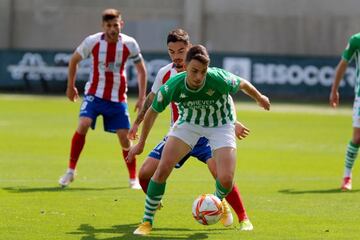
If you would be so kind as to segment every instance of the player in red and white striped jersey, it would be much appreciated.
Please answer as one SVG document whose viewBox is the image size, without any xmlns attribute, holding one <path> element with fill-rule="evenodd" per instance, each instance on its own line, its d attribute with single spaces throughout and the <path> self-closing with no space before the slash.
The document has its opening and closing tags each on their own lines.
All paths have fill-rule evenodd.
<svg viewBox="0 0 360 240">
<path fill-rule="evenodd" d="M 138 45 L 135 39 L 120 32 L 124 24 L 119 11 L 115 9 L 107 9 L 103 12 L 102 19 L 102 26 L 104 31 L 89 36 L 78 46 L 69 63 L 68 83 L 66 92 L 67 96 L 71 101 L 75 101 L 79 98 L 78 91 L 75 85 L 76 79 L 76 71 L 78 63 L 85 58 L 90 58 L 92 62 L 90 76 L 85 88 L 85 95 L 81 106 L 79 122 L 77 129 L 72 138 L 69 165 L 65 175 L 59 179 L 59 184 L 64 187 L 70 184 L 74 179 L 74 172 L 81 152 L 85 143 L 85 137 L 89 128 L 95 128 L 97 116 L 102 115 L 104 120 L 104 130 L 108 132 L 116 133 L 119 139 L 122 149 L 124 159 L 126 159 L 131 143 L 127 136 L 130 127 L 130 123 L 127 102 L 127 82 L 126 78 L 125 65 L 128 60 L 132 60 L 138 73 L 139 89 L 139 96 L 135 107 L 135 111 L 141 109 L 144 103 L 146 91 L 146 68 Z M 136 175 L 136 162 L 133 163 L 126 163 L 129 173 L 129 183 L 131 188 L 140 189 Z"/>
<path fill-rule="evenodd" d="M 189 39 L 188 33 L 181 29 L 175 29 L 168 34 L 167 41 L 168 52 L 172 62 L 160 69 L 152 86 L 151 91 L 147 96 L 144 106 L 138 115 L 132 127 L 129 132 L 129 139 L 135 139 L 139 126 L 143 120 L 146 112 L 151 105 L 156 93 L 164 83 L 176 74 L 185 70 L 185 58 L 187 53 L 191 46 Z M 143 190 L 146 194 L 149 182 L 157 167 L 166 141 L 166 136 L 152 151 L 145 160 L 139 172 L 139 179 Z M 206 138 L 201 137 L 190 153 L 183 158 L 175 167 L 179 168 L 192 156 L 196 158 L 200 161 L 207 164 L 208 167 L 213 176 L 216 177 L 216 168 L 215 161 L 212 157 L 211 149 Z M 252 230 L 253 226 L 249 220 L 238 189 L 235 183 L 233 189 L 226 198 L 238 216 L 240 230 Z M 239 139 L 245 138 L 248 134 L 250 130 L 237 121 L 235 129 L 236 135 Z M 175 103 L 171 102 L 171 126 L 178 119 L 178 109 Z M 233 220 L 230 212 L 227 218 L 222 219 L 224 226 L 228 226 L 232 224 Z"/>
</svg>

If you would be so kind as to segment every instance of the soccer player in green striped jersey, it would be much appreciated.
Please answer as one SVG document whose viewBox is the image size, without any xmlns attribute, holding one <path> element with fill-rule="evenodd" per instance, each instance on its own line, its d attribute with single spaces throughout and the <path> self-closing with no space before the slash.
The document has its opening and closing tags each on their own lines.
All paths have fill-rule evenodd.
<svg viewBox="0 0 360 240">
<path fill-rule="evenodd" d="M 339 105 L 339 94 L 338 89 L 341 81 L 346 71 L 349 62 L 355 59 L 356 65 L 355 97 L 353 108 L 353 133 L 351 141 L 348 143 L 346 152 L 345 159 L 344 175 L 341 187 L 342 191 L 348 191 L 352 189 L 352 169 L 355 161 L 357 157 L 360 144 L 360 32 L 351 36 L 345 49 L 342 54 L 342 58 L 338 64 L 336 69 L 335 78 L 331 90 L 329 102 L 332 107 L 335 108 Z"/>
<path fill-rule="evenodd" d="M 268 98 L 260 93 L 250 82 L 222 69 L 216 68 L 209 68 L 210 59 L 206 49 L 201 45 L 195 45 L 189 49 L 185 60 L 186 71 L 175 76 L 169 80 L 160 88 L 155 97 L 151 107 L 146 113 L 139 142 L 129 151 L 128 162 L 143 151 L 147 137 L 153 125 L 158 114 L 163 111 L 170 102 L 176 102 L 179 109 L 179 117 L 169 133 L 160 162 L 149 184 L 145 204 L 145 211 L 142 224 L 135 230 L 133 234 L 143 235 L 150 234 L 156 209 L 165 191 L 166 180 L 175 166 L 185 155 L 189 153 L 200 137 L 204 136 L 208 139 L 215 159 L 217 175 L 214 194 L 222 200 L 232 188 L 236 161 L 236 139 L 234 131 L 235 118 L 230 101 L 229 94 L 241 90 L 251 97 L 262 107 L 266 110 L 270 110 L 270 102 Z"/>
</svg>

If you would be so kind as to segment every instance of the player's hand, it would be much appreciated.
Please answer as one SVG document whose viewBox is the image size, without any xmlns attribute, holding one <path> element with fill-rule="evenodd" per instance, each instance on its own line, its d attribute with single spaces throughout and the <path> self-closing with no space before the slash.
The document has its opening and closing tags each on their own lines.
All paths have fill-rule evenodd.
<svg viewBox="0 0 360 240">
<path fill-rule="evenodd" d="M 260 106 L 266 110 L 270 110 L 270 101 L 268 97 L 264 95 L 260 95 L 262 96 L 257 100 L 259 106 Z"/>
<path fill-rule="evenodd" d="M 241 140 L 248 136 L 248 135 L 250 132 L 250 131 L 246 126 L 241 123 L 237 121 L 235 124 L 235 134 L 239 140 Z"/>
<path fill-rule="evenodd" d="M 145 100 L 145 98 L 139 98 L 136 103 L 135 106 L 134 112 L 135 110 L 135 112 L 139 112 L 143 107 Z"/>
<path fill-rule="evenodd" d="M 76 87 L 67 87 L 66 92 L 66 94 L 69 100 L 73 102 L 76 102 L 79 97 L 78 91 Z"/>
<path fill-rule="evenodd" d="M 128 153 L 128 155 L 126 159 L 126 161 L 127 163 L 131 163 L 135 158 L 135 156 L 141 154 L 143 152 L 144 146 L 143 144 L 139 143 L 138 143 L 132 147 L 131 148 Z"/>
<path fill-rule="evenodd" d="M 337 91 L 332 91 L 329 98 L 329 103 L 331 107 L 336 108 L 339 104 L 339 92 Z"/>
<path fill-rule="evenodd" d="M 138 139 L 138 133 L 137 135 L 138 130 L 138 126 L 139 128 L 138 124 L 134 123 L 130 129 L 127 135 L 127 136 L 129 140 L 134 140 Z"/>
</svg>

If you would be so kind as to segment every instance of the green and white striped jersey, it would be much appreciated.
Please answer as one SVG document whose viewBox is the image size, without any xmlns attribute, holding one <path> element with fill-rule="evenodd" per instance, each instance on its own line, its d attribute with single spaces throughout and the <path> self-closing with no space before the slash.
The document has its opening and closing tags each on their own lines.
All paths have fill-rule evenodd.
<svg viewBox="0 0 360 240">
<path fill-rule="evenodd" d="M 345 61 L 349 62 L 353 59 L 355 59 L 356 68 L 356 72 L 355 91 L 355 96 L 359 97 L 360 95 L 360 32 L 356 34 L 352 35 L 349 40 L 346 48 L 343 52 L 342 57 Z"/>
<path fill-rule="evenodd" d="M 235 93 L 238 91 L 241 80 L 241 78 L 231 73 L 219 68 L 208 68 L 205 80 L 203 86 L 196 90 L 192 90 L 187 87 L 186 80 L 186 72 L 180 73 L 168 80 L 158 91 L 151 107 L 157 112 L 162 112 L 170 102 L 174 102 L 177 104 L 179 111 L 179 118 L 177 122 L 179 124 L 185 122 L 206 127 L 215 127 L 235 122 L 235 116 L 233 115 L 231 99 L 229 96 L 230 93 Z"/>
</svg>

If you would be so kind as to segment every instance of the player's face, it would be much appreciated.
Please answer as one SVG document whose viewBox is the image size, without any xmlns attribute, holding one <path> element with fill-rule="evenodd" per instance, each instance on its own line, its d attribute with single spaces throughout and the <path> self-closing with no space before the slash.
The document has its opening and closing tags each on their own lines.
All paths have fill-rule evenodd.
<svg viewBox="0 0 360 240">
<path fill-rule="evenodd" d="M 169 42 L 168 45 L 168 53 L 172 61 L 176 66 L 177 70 L 184 70 L 184 66 L 186 54 L 190 46 L 181 41 L 177 41 L 179 42 Z"/>
<path fill-rule="evenodd" d="M 204 64 L 197 60 L 193 59 L 186 65 L 186 69 L 187 75 L 186 80 L 188 87 L 190 87 L 192 89 L 196 89 L 200 88 L 203 84 L 204 83 L 208 67 L 208 65 L 206 64 Z"/>
<path fill-rule="evenodd" d="M 104 30 L 106 38 L 106 40 L 111 42 L 115 42 L 118 40 L 118 36 L 120 32 L 123 25 L 123 21 L 119 18 L 115 18 L 107 21 L 103 21 L 102 26 Z"/>
</svg>

